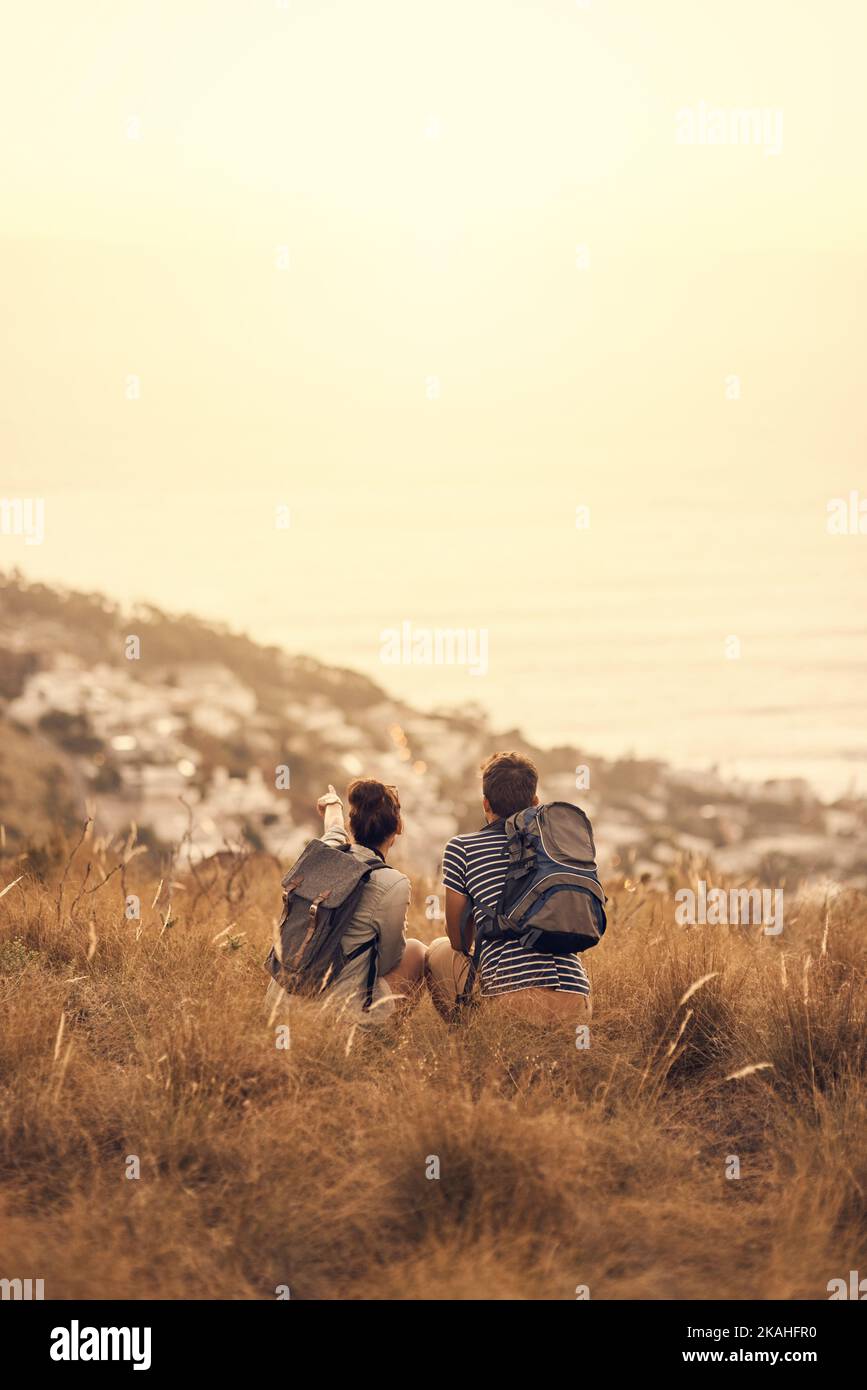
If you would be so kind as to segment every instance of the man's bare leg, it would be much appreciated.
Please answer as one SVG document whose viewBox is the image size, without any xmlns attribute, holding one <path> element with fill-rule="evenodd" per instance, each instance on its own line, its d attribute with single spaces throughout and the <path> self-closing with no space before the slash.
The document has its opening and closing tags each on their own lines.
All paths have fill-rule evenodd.
<svg viewBox="0 0 867 1390">
<path fill-rule="evenodd" d="M 486 1007 L 533 1022 L 548 1023 L 563 1021 L 577 1025 L 590 1020 L 592 1009 L 590 997 L 575 992 L 538 988 L 530 988 L 487 997 L 482 1001 Z M 428 948 L 424 971 L 425 981 L 436 1009 L 448 1022 L 452 1019 L 457 1000 L 465 985 L 469 966 L 469 958 L 453 949 L 447 937 L 435 938 Z"/>
<path fill-rule="evenodd" d="M 458 997 L 465 987 L 469 965 L 468 956 L 454 950 L 446 936 L 435 938 L 428 948 L 424 965 L 424 978 L 435 1008 L 446 1021 L 451 1021 Z"/>
</svg>

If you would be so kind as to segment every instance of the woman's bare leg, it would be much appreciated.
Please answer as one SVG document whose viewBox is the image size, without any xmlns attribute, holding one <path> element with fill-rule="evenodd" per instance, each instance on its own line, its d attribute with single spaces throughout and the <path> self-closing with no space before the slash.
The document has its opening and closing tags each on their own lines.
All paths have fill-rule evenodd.
<svg viewBox="0 0 867 1390">
<path fill-rule="evenodd" d="M 401 960 L 393 970 L 381 977 L 389 987 L 400 1007 L 405 1009 L 415 1004 L 420 997 L 426 952 L 426 947 L 417 939 L 411 938 L 407 940 Z"/>
</svg>

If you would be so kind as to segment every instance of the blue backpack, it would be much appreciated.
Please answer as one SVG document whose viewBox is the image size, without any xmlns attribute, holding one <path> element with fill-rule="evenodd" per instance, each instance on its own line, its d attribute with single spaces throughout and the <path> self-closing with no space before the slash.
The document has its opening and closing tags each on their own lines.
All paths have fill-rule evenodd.
<svg viewBox="0 0 867 1390">
<path fill-rule="evenodd" d="M 590 820 L 580 808 L 567 802 L 555 802 L 529 807 L 507 818 L 503 824 L 510 861 L 497 907 L 492 911 L 477 904 L 468 904 L 466 916 L 474 915 L 476 934 L 468 988 L 471 989 L 483 945 L 493 940 L 519 940 L 525 948 L 547 954 L 568 954 L 585 951 L 598 944 L 606 929 L 605 895 L 598 878 L 595 845 Z"/>
</svg>

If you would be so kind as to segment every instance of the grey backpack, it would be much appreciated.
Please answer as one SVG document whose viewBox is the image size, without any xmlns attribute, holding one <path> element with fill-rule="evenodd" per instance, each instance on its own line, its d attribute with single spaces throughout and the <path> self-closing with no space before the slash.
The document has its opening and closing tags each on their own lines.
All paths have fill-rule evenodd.
<svg viewBox="0 0 867 1390">
<path fill-rule="evenodd" d="M 336 981 L 346 963 L 368 951 L 370 957 L 363 1010 L 370 1010 L 377 971 L 378 941 L 376 934 L 347 955 L 342 948 L 342 939 L 355 911 L 363 889 L 372 873 L 384 867 L 384 861 L 368 863 L 353 855 L 349 845 L 334 848 L 317 839 L 311 841 L 282 880 L 283 908 L 273 947 L 264 966 L 289 994 L 319 995 Z"/>
</svg>

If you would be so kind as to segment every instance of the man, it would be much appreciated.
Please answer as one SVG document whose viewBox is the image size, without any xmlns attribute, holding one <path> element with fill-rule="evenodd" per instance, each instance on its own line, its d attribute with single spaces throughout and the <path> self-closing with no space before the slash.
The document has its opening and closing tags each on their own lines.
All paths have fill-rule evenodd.
<svg viewBox="0 0 867 1390">
<path fill-rule="evenodd" d="M 444 850 L 443 877 L 446 893 L 446 937 L 439 937 L 429 946 L 424 974 L 435 1006 L 445 1019 L 454 1019 L 458 998 L 466 983 L 474 932 L 471 921 L 462 940 L 461 927 L 467 905 L 496 910 L 508 864 L 504 822 L 510 815 L 537 804 L 538 773 L 533 763 L 518 752 L 497 752 L 482 765 L 482 803 L 487 823 L 481 830 L 453 837 Z M 488 941 L 481 950 L 477 988 L 481 999 L 495 1001 L 495 1007 L 540 1020 L 556 1016 L 585 1022 L 590 1013 L 590 984 L 579 954 L 551 955 L 526 949 L 516 938 Z"/>
</svg>

